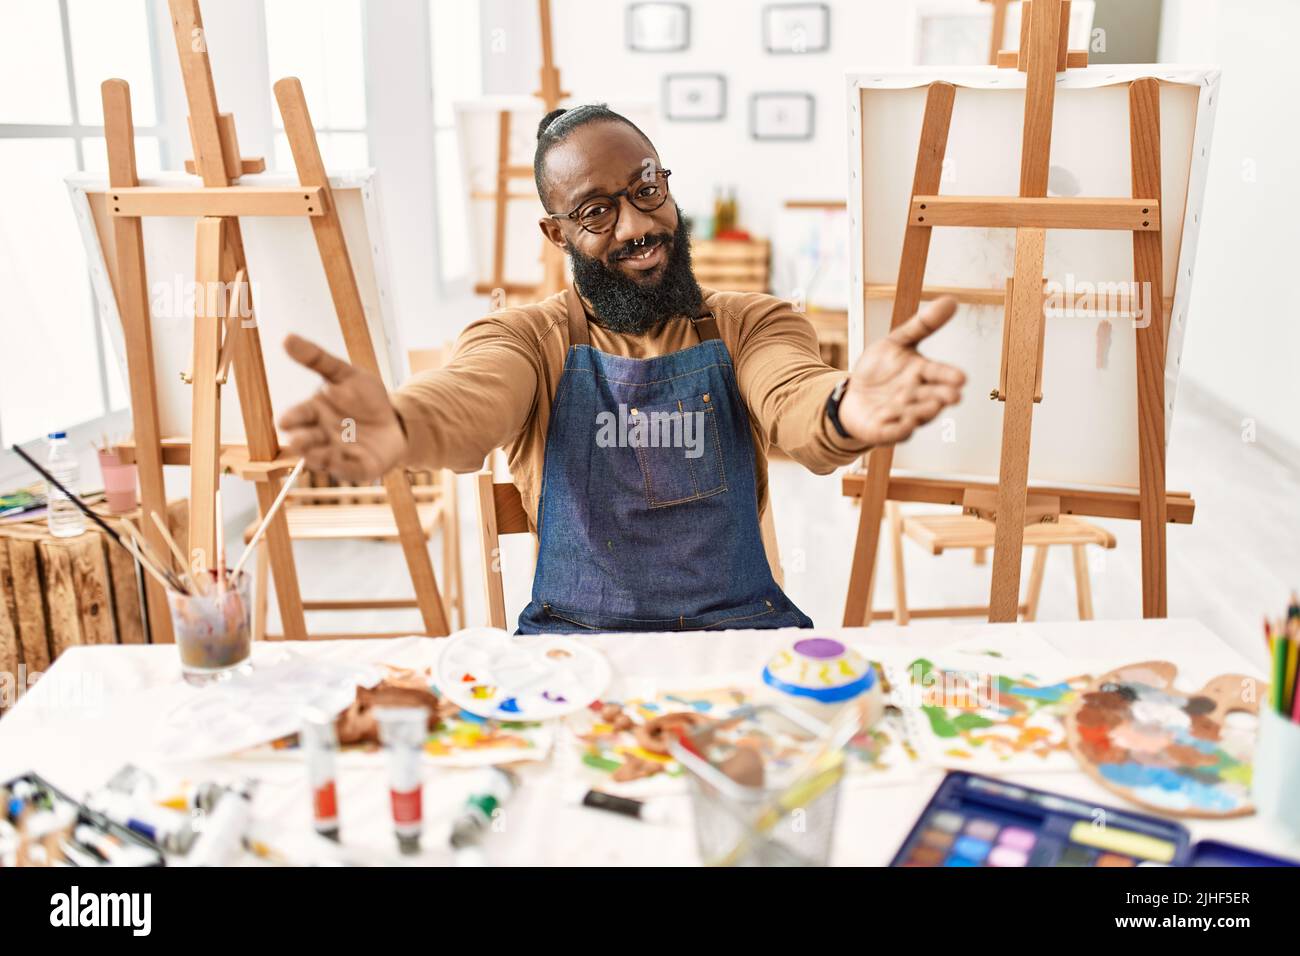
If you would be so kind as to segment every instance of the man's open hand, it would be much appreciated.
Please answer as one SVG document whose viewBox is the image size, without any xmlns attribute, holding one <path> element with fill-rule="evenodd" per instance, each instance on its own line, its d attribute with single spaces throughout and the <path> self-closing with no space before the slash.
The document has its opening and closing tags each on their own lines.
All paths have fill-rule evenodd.
<svg viewBox="0 0 1300 956">
<path fill-rule="evenodd" d="M 841 402 L 839 416 L 842 427 L 859 441 L 875 446 L 893 444 L 906 440 L 916 428 L 933 420 L 943 409 L 960 401 L 965 374 L 956 367 L 926 359 L 915 350 L 920 342 L 943 326 L 956 311 L 956 299 L 945 296 L 923 307 L 918 313 L 866 348 L 851 372 L 849 386 Z"/>
<path fill-rule="evenodd" d="M 375 480 L 402 461 L 407 449 L 406 438 L 382 380 L 373 373 L 358 369 L 325 351 L 315 343 L 291 334 L 285 341 L 285 350 L 294 360 L 319 374 L 323 381 L 321 388 L 308 400 L 287 410 L 279 419 L 279 427 L 287 433 L 290 450 L 305 457 L 307 468 L 327 472 L 341 480 L 358 482 Z"/>
</svg>

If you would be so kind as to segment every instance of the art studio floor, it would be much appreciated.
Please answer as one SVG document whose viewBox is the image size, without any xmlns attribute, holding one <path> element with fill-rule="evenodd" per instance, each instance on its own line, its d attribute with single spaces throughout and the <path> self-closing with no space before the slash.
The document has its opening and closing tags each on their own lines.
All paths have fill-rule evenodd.
<svg viewBox="0 0 1300 956">
<path fill-rule="evenodd" d="M 1258 609 L 1278 606 L 1293 586 L 1278 570 L 1300 566 L 1300 475 L 1256 444 L 1245 442 L 1231 418 L 1196 396 L 1180 393 L 1168 464 L 1169 488 L 1191 491 L 1198 505 L 1193 526 L 1171 526 L 1168 534 L 1170 616 L 1196 619 L 1262 667 L 1264 660 Z M 839 494 L 839 475 L 818 477 L 786 459 L 771 462 L 776 524 L 790 597 L 819 624 L 839 624 L 847 584 L 856 507 Z M 304 597 L 361 595 L 387 597 L 409 596 L 409 583 L 396 546 L 370 542 L 314 542 L 296 546 Z M 1138 617 L 1142 603 L 1138 523 L 1097 519 L 1119 539 L 1116 550 L 1089 549 L 1095 618 L 1122 619 Z M 969 550 L 932 557 L 905 542 L 910 606 L 982 604 L 988 600 L 989 566 L 974 566 Z M 476 509 L 471 476 L 462 476 L 459 484 L 467 623 L 485 622 Z M 1076 619 L 1074 580 L 1069 550 L 1057 547 L 1050 555 L 1037 619 L 1047 621 Z M 309 626 L 328 631 L 390 631 L 420 627 L 416 612 L 363 612 L 309 614 Z M 503 566 L 508 614 L 512 620 L 529 597 L 531 554 L 527 540 L 505 539 Z M 887 608 L 892 597 L 891 561 L 881 561 L 875 606 Z M 273 633 L 280 630 L 272 598 L 269 627 Z M 1028 578 L 1028 554 L 1021 581 Z"/>
</svg>

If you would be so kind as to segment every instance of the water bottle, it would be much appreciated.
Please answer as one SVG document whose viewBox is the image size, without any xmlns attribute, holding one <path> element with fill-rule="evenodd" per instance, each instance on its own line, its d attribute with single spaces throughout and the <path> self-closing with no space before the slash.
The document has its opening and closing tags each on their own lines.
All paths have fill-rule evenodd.
<svg viewBox="0 0 1300 956">
<path fill-rule="evenodd" d="M 73 537 L 82 534 L 85 529 L 85 521 L 81 512 L 70 499 L 47 481 L 46 495 L 47 499 L 47 521 L 50 534 L 56 537 Z M 73 494 L 79 493 L 79 464 L 68 446 L 65 432 L 53 432 L 48 435 L 48 452 L 45 464 L 46 470 Z"/>
</svg>

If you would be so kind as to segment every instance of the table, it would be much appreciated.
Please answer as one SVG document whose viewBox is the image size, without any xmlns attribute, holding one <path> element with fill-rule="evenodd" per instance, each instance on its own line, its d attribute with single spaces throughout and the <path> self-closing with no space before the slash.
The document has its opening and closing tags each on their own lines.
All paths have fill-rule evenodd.
<svg viewBox="0 0 1300 956">
<path fill-rule="evenodd" d="M 0 780 L 33 769 L 74 796 L 100 785 L 137 751 L 135 744 L 157 719 L 137 702 L 143 690 L 180 682 L 176 650 L 169 646 L 73 646 L 0 723 Z M 510 865 L 691 865 L 697 862 L 687 796 L 667 797 L 672 823 L 652 825 L 579 806 L 581 788 L 572 772 L 577 752 L 559 739 L 550 760 L 522 767 L 523 785 L 485 845 L 488 863 Z M 965 642 L 997 642 L 999 647 L 1049 647 L 1096 668 L 1161 657 L 1178 663 L 1190 688 L 1204 676 L 1236 671 L 1257 676 L 1261 671 L 1200 624 L 1186 620 L 947 625 L 938 623 L 818 630 L 866 650 L 900 648 L 925 654 Z M 691 634 L 598 635 L 579 638 L 607 654 L 616 675 L 676 679 L 757 669 L 784 639 L 780 631 L 735 631 Z M 892 786 L 845 788 L 831 862 L 842 865 L 885 865 L 892 857 L 943 773 L 927 769 L 919 780 Z M 202 777 L 256 776 L 262 780 L 253 809 L 261 833 L 282 834 L 291 842 L 310 834 L 307 788 L 300 764 L 226 758 L 185 769 Z M 344 768 L 338 781 L 344 842 L 387 853 L 393 848 L 385 771 Z M 266 661 L 288 648 L 334 660 L 377 659 L 400 665 L 426 665 L 434 659 L 437 639 L 415 638 L 258 643 L 253 659 Z M 420 856 L 391 862 L 451 863 L 445 840 L 451 818 L 465 799 L 472 771 L 428 769 L 425 778 L 425 850 Z M 1253 816 L 1223 821 L 1184 820 L 1195 840 L 1212 838 L 1300 858 L 1300 843 Z M 1079 771 L 1016 774 L 1007 779 L 1109 806 L 1126 804 Z"/>
</svg>

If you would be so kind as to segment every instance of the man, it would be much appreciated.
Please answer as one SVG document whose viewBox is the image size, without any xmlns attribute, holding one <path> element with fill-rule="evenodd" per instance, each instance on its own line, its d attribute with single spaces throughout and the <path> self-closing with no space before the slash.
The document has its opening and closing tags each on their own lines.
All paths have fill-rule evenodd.
<svg viewBox="0 0 1300 956">
<path fill-rule="evenodd" d="M 848 376 L 822 363 L 812 327 L 788 303 L 764 294 L 703 291 L 692 276 L 687 225 L 653 146 L 634 124 L 600 104 L 551 112 L 540 125 L 533 171 L 548 216 L 539 222 L 544 238 L 569 253 L 574 284 L 540 303 L 494 312 L 466 328 L 447 367 L 417 376 L 390 396 L 380 381 L 292 335 L 285 344 L 290 356 L 321 374 L 325 384 L 312 399 L 286 412 L 280 424 L 308 465 L 350 480 L 373 479 L 395 466 L 473 471 L 496 446 L 509 450 L 510 468 L 540 542 L 532 601 L 518 619 L 520 633 L 810 627 L 812 623 L 773 582 L 758 523 L 767 498 L 766 452 L 773 443 L 819 475 L 850 462 L 872 446 L 899 442 L 961 398 L 962 371 L 921 357 L 914 347 L 953 315 L 954 301 L 938 300 L 866 350 Z"/>
</svg>

